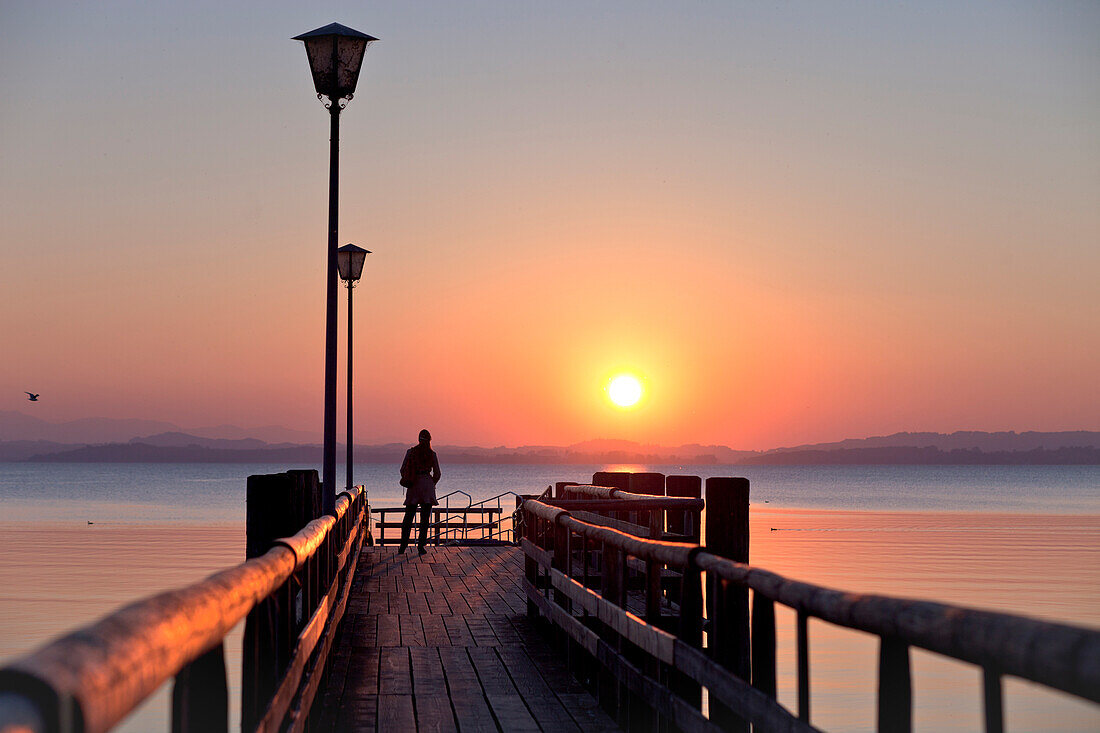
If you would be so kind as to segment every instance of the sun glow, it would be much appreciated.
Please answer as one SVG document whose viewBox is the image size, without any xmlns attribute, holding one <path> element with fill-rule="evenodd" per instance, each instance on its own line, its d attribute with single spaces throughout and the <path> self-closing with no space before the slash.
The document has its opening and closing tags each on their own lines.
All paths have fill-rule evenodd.
<svg viewBox="0 0 1100 733">
<path fill-rule="evenodd" d="M 629 407 L 634 405 L 640 400 L 643 390 L 641 382 L 635 377 L 631 375 L 620 375 L 611 379 L 607 388 L 609 399 L 619 407 Z"/>
</svg>

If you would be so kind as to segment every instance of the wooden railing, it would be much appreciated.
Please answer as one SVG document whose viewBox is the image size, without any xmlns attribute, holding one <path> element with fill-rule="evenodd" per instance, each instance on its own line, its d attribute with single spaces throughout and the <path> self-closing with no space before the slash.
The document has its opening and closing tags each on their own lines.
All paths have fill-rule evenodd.
<svg viewBox="0 0 1100 733">
<path fill-rule="evenodd" d="M 304 730 L 347 599 L 365 530 L 366 500 L 361 486 L 338 496 L 335 513 L 310 521 L 295 534 L 266 543 L 268 549 L 241 564 L 182 589 L 165 592 L 127 606 L 92 625 L 55 640 L 0 669 L 0 732 L 16 731 L 94 733 L 111 729 L 165 682 L 174 677 L 171 718 L 172 731 L 227 731 L 229 723 L 224 638 L 246 616 L 242 730 Z"/>
<path fill-rule="evenodd" d="M 682 730 L 754 730 L 811 731 L 807 619 L 812 618 L 879 636 L 878 730 L 911 730 L 910 647 L 918 647 L 980 666 L 984 671 L 985 730 L 1003 730 L 1001 678 L 1008 674 L 1100 703 L 1100 632 L 1025 618 L 922 601 L 846 593 L 797 581 L 718 555 L 693 542 L 669 542 L 659 513 L 673 507 L 669 498 L 628 496 L 608 489 L 570 487 L 565 496 L 606 497 L 617 512 L 651 511 L 645 524 L 585 516 L 568 509 L 570 499 L 524 502 L 525 583 L 529 613 L 547 617 L 559 631 L 560 644 L 577 676 L 596 692 L 602 705 L 628 730 L 665 730 L 669 723 Z M 791 712 L 776 700 L 776 602 L 796 611 L 798 713 Z M 673 594 L 668 585 L 669 570 L 679 578 Z M 747 593 L 752 590 L 751 641 Z M 704 614 L 704 574 L 709 593 Z M 701 690 L 709 691 L 706 715 Z M 747 482 L 743 509 L 747 528 Z"/>
</svg>

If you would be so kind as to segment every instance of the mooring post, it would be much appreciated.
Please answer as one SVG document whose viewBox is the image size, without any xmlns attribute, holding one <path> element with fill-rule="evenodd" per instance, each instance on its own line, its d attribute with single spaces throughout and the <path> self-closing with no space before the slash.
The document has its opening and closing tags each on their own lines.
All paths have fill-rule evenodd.
<svg viewBox="0 0 1100 733">
<path fill-rule="evenodd" d="M 598 486 L 610 487 L 628 491 L 629 486 L 630 472 L 607 472 L 601 471 L 593 474 L 592 484 Z"/>
<path fill-rule="evenodd" d="M 319 518 L 322 514 L 322 504 L 323 500 L 318 473 L 314 468 L 307 470 L 289 470 L 287 473 L 295 483 L 296 502 L 298 507 L 299 517 L 302 527 L 311 520 Z"/>
<path fill-rule="evenodd" d="M 293 626 L 293 593 L 276 593 L 256 606 L 246 617 L 243 646 L 242 681 L 242 722 L 247 722 L 250 730 L 258 721 L 287 660 L 290 643 L 288 635 Z M 271 548 L 274 540 L 296 534 L 312 517 L 306 518 L 313 510 L 313 499 L 306 496 L 312 493 L 319 496 L 316 470 L 248 476 L 246 491 L 246 559 L 261 556 Z"/>
<path fill-rule="evenodd" d="M 751 678 L 748 589 L 730 581 L 716 578 L 708 578 L 708 615 L 715 633 L 709 640 L 711 656 L 737 676 L 747 681 Z M 745 478 L 712 477 L 706 480 L 706 547 L 709 552 L 743 563 L 749 562 L 749 481 Z M 711 717 L 728 730 L 748 731 L 747 724 L 726 707 L 712 700 Z"/>
</svg>

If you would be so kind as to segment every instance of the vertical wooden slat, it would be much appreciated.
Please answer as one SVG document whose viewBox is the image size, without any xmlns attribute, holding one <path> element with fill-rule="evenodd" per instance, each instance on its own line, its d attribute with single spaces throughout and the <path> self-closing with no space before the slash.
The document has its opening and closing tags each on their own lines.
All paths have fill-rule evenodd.
<svg viewBox="0 0 1100 733">
<path fill-rule="evenodd" d="M 228 733 L 228 693 L 223 644 L 219 644 L 179 671 L 174 681 L 172 693 L 172 733 Z"/>
<path fill-rule="evenodd" d="M 623 571 L 624 559 L 621 552 L 614 546 L 604 543 L 602 548 L 601 595 L 607 600 L 622 607 L 625 595 L 625 579 Z M 606 670 L 601 670 L 599 689 L 600 702 L 611 717 L 621 723 L 626 714 L 622 692 L 622 687 L 615 676 Z M 618 651 L 620 646 L 618 634 L 605 628 L 604 638 Z"/>
<path fill-rule="evenodd" d="M 751 628 L 751 650 L 752 654 L 751 667 L 751 678 L 752 685 L 774 699 L 777 691 L 776 670 L 776 635 L 774 602 L 759 592 L 753 592 Z"/>
<path fill-rule="evenodd" d="M 684 568 L 681 586 L 680 615 L 677 637 L 694 648 L 702 648 L 703 606 L 701 572 L 690 567 Z M 702 698 L 700 685 L 681 673 L 673 673 L 674 683 L 673 690 L 682 698 L 696 708 L 701 708 Z"/>
<path fill-rule="evenodd" d="M 878 696 L 878 732 L 883 733 L 910 733 L 912 726 L 911 678 L 909 646 L 899 639 L 884 637 L 880 640 Z"/>
<path fill-rule="evenodd" d="M 1003 721 L 1003 704 L 1001 675 L 995 670 L 985 667 L 983 671 L 984 705 L 984 721 L 986 733 L 1003 733 L 1004 728 Z"/>
<path fill-rule="evenodd" d="M 659 626 L 660 622 L 662 594 L 661 577 L 663 570 L 663 565 L 647 558 L 646 563 L 646 622 Z M 649 511 L 649 528 L 650 538 L 660 539 L 665 523 L 663 510 L 656 509 Z"/>
<path fill-rule="evenodd" d="M 529 542 L 537 544 L 537 525 L 538 519 L 536 515 L 524 509 L 523 513 L 524 521 L 524 535 Z M 537 587 L 538 562 L 525 554 L 525 577 L 532 587 Z M 526 610 L 528 618 L 536 618 L 539 614 L 537 605 L 528 597 Z"/>
<path fill-rule="evenodd" d="M 805 722 L 810 723 L 810 686 L 809 663 L 808 616 L 800 610 L 797 615 L 798 698 L 798 709 L 799 719 Z"/>
<path fill-rule="evenodd" d="M 570 552 L 569 530 L 563 524 L 556 524 L 553 528 L 553 553 L 551 559 L 551 567 L 567 575 L 569 574 Z M 572 606 L 568 596 L 563 592 L 555 588 L 553 595 L 555 603 L 565 609 L 567 613 L 572 613 Z"/>
</svg>

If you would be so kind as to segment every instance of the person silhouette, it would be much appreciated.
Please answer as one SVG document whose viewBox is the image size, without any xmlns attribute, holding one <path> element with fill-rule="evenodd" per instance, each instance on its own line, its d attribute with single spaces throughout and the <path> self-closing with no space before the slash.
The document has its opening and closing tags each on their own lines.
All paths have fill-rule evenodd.
<svg viewBox="0 0 1100 733">
<path fill-rule="evenodd" d="M 401 477 L 410 476 L 413 484 L 407 488 L 404 503 L 406 509 L 402 524 L 400 550 L 403 554 L 409 543 L 413 519 L 419 506 L 421 513 L 418 546 L 419 555 L 426 554 L 427 531 L 433 505 L 438 504 L 435 488 L 441 476 L 437 455 L 430 447 L 431 435 L 427 429 L 420 430 L 418 444 L 407 450 L 401 468 Z"/>
</svg>

